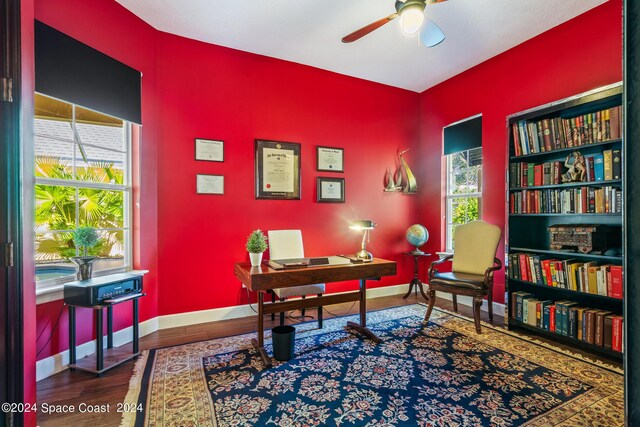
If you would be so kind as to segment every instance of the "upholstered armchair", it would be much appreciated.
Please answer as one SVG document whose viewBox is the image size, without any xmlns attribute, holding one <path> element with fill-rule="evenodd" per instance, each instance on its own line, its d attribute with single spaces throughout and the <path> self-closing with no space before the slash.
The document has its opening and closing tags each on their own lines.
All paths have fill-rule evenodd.
<svg viewBox="0 0 640 427">
<path fill-rule="evenodd" d="M 495 256 L 501 235 L 500 227 L 481 221 L 474 221 L 457 227 L 454 232 L 454 254 L 441 259 L 432 263 L 429 270 L 428 308 L 424 321 L 428 323 L 436 298 L 436 291 L 452 293 L 453 307 L 457 313 L 457 294 L 473 297 L 473 313 L 476 332 L 481 334 L 480 317 L 480 310 L 483 298 L 487 295 L 489 318 L 493 320 L 492 294 L 494 272 L 502 268 L 502 262 Z M 451 272 L 438 272 L 438 265 L 453 259 Z"/>
<path fill-rule="evenodd" d="M 268 232 L 270 259 L 277 260 L 304 258 L 304 250 L 301 230 L 272 230 Z M 307 295 L 315 295 L 319 297 L 325 292 L 325 283 L 316 284 L 274 289 L 272 295 L 272 302 L 275 302 L 276 297 L 281 301 L 291 297 L 300 297 L 304 300 Z M 322 307 L 318 306 L 318 326 L 322 329 L 323 322 L 322 311 Z M 285 312 L 280 312 L 280 325 L 284 325 Z M 305 309 L 302 309 L 301 315 L 305 316 Z M 271 318 L 275 321 L 275 314 L 271 314 Z"/>
</svg>

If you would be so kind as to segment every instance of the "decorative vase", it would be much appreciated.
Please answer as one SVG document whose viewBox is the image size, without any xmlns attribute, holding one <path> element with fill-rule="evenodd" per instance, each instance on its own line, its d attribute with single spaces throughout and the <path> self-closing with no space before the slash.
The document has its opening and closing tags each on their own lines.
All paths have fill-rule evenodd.
<svg viewBox="0 0 640 427">
<path fill-rule="evenodd" d="M 251 263 L 252 267 L 256 267 L 261 265 L 263 254 L 264 253 L 249 253 Z"/>
<path fill-rule="evenodd" d="M 93 264 L 96 259 L 96 257 L 87 256 L 89 257 L 72 257 L 71 260 L 77 266 L 76 275 L 78 280 L 82 281 L 90 279 L 92 275 L 92 270 Z"/>
</svg>

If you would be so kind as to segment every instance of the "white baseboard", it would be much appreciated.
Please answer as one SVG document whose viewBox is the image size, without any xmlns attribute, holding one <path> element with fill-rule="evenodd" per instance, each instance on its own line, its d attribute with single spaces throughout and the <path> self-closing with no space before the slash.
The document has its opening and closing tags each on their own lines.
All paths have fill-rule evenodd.
<svg viewBox="0 0 640 427">
<path fill-rule="evenodd" d="M 159 316 L 140 323 L 140 338 L 156 331 L 171 328 L 251 316 L 256 314 L 249 305 L 236 306 Z M 36 380 L 39 381 L 66 369 L 69 362 L 69 352 L 67 350 L 36 362 Z M 408 284 L 367 289 L 367 299 L 393 295 L 404 294 L 408 289 Z M 114 347 L 124 345 L 132 341 L 132 326 L 113 333 Z M 79 359 L 94 354 L 96 350 L 95 341 L 91 341 L 78 346 L 76 350 L 76 358 Z M 458 296 L 458 303 L 463 305 L 472 306 L 472 298 L 464 296 Z M 504 304 L 494 303 L 494 313 L 500 313 L 504 311 Z M 443 294 L 438 292 L 437 297 L 452 301 L 451 294 Z M 482 311 L 487 311 L 487 302 L 483 301 Z M 104 340 L 106 344 L 106 336 Z"/>
<path fill-rule="evenodd" d="M 457 300 L 458 304 L 472 307 L 473 297 L 458 295 Z M 493 302 L 493 313 L 504 317 L 505 305 L 501 303 Z M 451 301 L 452 301 L 452 294 L 448 293 L 436 292 L 436 297 Z M 488 312 L 488 301 L 484 299 L 481 308 L 482 311 Z"/>
<path fill-rule="evenodd" d="M 213 309 L 158 316 L 158 329 L 160 330 L 216 321 L 232 319 L 251 316 L 256 314 L 249 305 L 233 306 Z M 254 309 L 258 310 L 254 303 Z"/>
</svg>

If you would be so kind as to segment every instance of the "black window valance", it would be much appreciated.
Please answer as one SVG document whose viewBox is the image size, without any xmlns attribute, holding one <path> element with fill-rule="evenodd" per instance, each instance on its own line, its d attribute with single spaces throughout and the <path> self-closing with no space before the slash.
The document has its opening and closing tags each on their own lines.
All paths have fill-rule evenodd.
<svg viewBox="0 0 640 427">
<path fill-rule="evenodd" d="M 444 144 L 444 155 L 447 155 L 463 151 L 481 147 L 482 145 L 482 116 L 476 117 L 453 124 L 444 128 Z"/>
<path fill-rule="evenodd" d="M 134 69 L 38 21 L 35 21 L 35 86 L 37 92 L 50 96 L 129 121 L 141 124 L 141 73 Z"/>
</svg>

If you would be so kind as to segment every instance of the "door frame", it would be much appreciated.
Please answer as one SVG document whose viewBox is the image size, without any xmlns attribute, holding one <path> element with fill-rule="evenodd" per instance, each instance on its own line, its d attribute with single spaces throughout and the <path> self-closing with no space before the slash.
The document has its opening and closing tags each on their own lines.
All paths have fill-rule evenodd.
<svg viewBox="0 0 640 427">
<path fill-rule="evenodd" d="M 10 0 L 0 0 L 0 26 L 5 28 L 0 37 L 2 49 L 0 61 L 0 121 L 3 125 L 0 132 L 0 173 L 7 184 L 0 187 L 0 311 L 6 315 L 0 317 L 0 379 L 0 400 L 13 403 L 24 403 L 24 347 L 23 322 L 22 222 L 21 218 L 22 200 L 21 176 L 23 170 L 21 152 L 22 137 L 21 102 L 21 24 L 20 1 Z M 14 412 L 0 416 L 0 426 L 24 426 L 23 413 Z"/>
</svg>

